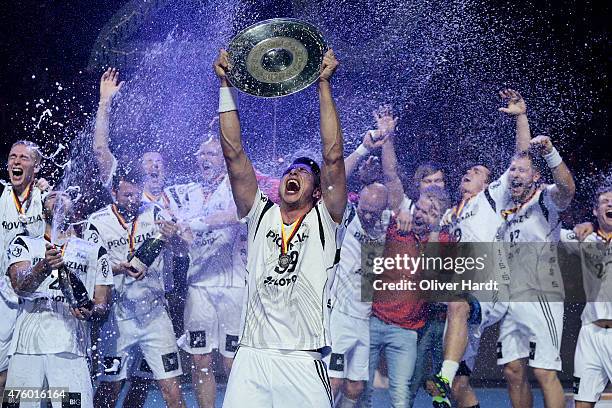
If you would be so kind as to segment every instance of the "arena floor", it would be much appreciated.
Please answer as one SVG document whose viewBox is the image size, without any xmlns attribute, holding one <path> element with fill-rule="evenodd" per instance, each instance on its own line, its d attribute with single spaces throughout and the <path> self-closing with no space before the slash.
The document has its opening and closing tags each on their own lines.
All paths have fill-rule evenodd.
<svg viewBox="0 0 612 408">
<path fill-rule="evenodd" d="M 480 401 L 481 407 L 499 408 L 510 407 L 507 390 L 499 388 L 481 388 L 476 390 Z M 378 389 L 374 392 L 374 407 L 379 408 L 386 408 L 391 406 L 387 391 Z M 156 389 L 150 391 L 145 406 L 147 408 L 156 408 L 165 406 L 160 392 Z M 423 392 L 419 392 L 413 408 L 424 408 L 431 407 L 431 399 Z M 188 384 L 184 386 L 183 392 L 185 396 L 188 407 L 197 407 L 196 403 L 191 385 Z M 544 408 L 542 396 L 540 390 L 534 389 L 534 408 Z M 216 407 L 221 408 L 222 404 L 223 395 L 225 391 L 225 386 L 219 386 L 218 390 Z M 121 406 L 120 402 L 117 406 Z"/>
</svg>

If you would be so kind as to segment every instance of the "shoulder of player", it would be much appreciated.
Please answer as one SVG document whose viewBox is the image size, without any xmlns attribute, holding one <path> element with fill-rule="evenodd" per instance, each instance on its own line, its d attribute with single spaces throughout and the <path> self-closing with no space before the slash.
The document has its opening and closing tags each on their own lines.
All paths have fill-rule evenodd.
<svg viewBox="0 0 612 408">
<path fill-rule="evenodd" d="M 108 205 L 92 213 L 86 220 L 90 223 L 103 222 L 107 218 L 113 217 L 114 215 L 111 210 L 111 204 Z"/>
<path fill-rule="evenodd" d="M 98 251 L 98 247 L 100 247 L 100 245 L 93 242 L 87 241 L 81 238 L 74 236 L 70 238 L 69 245 L 73 245 L 77 247 L 79 251 L 89 252 L 92 251 Z"/>
<path fill-rule="evenodd" d="M 164 188 L 164 192 L 167 194 L 178 194 L 176 195 L 181 196 L 186 193 L 197 190 L 199 187 L 199 183 L 193 182 L 188 183 L 171 185 Z"/>
<path fill-rule="evenodd" d="M 17 234 L 11 241 L 9 245 L 15 245 L 22 246 L 29 250 L 34 245 L 44 243 L 44 237 L 33 237 L 26 234 Z"/>
</svg>

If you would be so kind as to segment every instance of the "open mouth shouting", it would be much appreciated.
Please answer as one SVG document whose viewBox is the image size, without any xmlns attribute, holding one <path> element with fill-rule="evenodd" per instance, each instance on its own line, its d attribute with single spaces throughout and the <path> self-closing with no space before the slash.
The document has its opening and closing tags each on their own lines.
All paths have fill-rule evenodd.
<svg viewBox="0 0 612 408">
<path fill-rule="evenodd" d="M 610 209 L 606 211 L 605 214 L 606 221 L 612 223 L 612 209 Z"/>
<path fill-rule="evenodd" d="M 14 166 L 10 168 L 10 174 L 11 182 L 14 184 L 23 181 L 24 171 L 21 167 L 18 167 Z"/>
<path fill-rule="evenodd" d="M 297 194 L 300 190 L 301 186 L 298 180 L 293 178 L 288 178 L 285 184 L 285 189 L 286 193 L 290 195 Z"/>
</svg>

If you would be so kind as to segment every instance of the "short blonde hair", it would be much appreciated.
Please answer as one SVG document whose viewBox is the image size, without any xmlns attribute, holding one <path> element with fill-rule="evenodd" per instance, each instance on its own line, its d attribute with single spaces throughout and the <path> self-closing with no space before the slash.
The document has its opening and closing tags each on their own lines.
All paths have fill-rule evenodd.
<svg viewBox="0 0 612 408">
<path fill-rule="evenodd" d="M 35 164 L 39 165 L 41 163 L 42 159 L 42 154 L 40 148 L 36 143 L 26 140 L 19 140 L 12 144 L 11 149 L 16 146 L 21 145 L 23 145 L 29 148 L 34 152 L 34 156 Z"/>
</svg>

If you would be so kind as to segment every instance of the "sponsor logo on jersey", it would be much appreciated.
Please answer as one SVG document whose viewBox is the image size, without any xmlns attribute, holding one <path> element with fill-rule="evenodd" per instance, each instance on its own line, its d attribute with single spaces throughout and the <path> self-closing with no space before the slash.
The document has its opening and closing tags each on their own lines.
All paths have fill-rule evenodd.
<svg viewBox="0 0 612 408">
<path fill-rule="evenodd" d="M 38 215 L 34 215 L 25 217 L 25 222 L 23 223 L 20 221 L 13 221 L 11 222 L 7 221 L 3 221 L 2 224 L 3 229 L 9 231 L 20 228 L 25 224 L 25 225 L 29 225 L 38 222 L 42 222 L 43 220 L 41 215 L 40 214 Z"/>
<path fill-rule="evenodd" d="M 108 277 L 108 274 L 110 270 L 110 267 L 107 258 L 103 258 L 101 262 L 101 272 L 104 278 Z"/>
<path fill-rule="evenodd" d="M 179 362 L 178 353 L 176 352 L 172 352 L 167 354 L 162 355 L 162 360 L 165 372 L 171 372 L 179 369 Z"/>
<path fill-rule="evenodd" d="M 13 246 L 15 247 L 11 250 L 9 249 L 8 253 L 9 257 L 18 258 L 20 257 L 23 251 L 23 248 L 20 246 Z"/>
<path fill-rule="evenodd" d="M 304 232 L 302 233 L 298 233 L 294 236 L 292 240 L 288 245 L 288 250 L 292 250 L 298 243 L 302 243 L 309 237 L 308 233 Z M 270 241 L 274 243 L 280 249 L 282 244 L 282 239 L 281 235 L 277 232 L 273 230 L 269 230 L 266 235 L 266 238 L 270 239 Z"/>
<path fill-rule="evenodd" d="M 121 238 L 108 241 L 107 245 L 109 250 L 110 249 L 116 247 L 128 245 L 128 238 L 126 237 L 121 237 Z M 153 235 L 153 231 L 148 233 L 136 235 L 134 240 L 135 244 L 143 243 L 147 238 L 151 238 Z"/>
<path fill-rule="evenodd" d="M 529 347 L 530 351 L 529 354 L 529 358 L 530 360 L 534 360 L 535 359 L 536 349 L 536 343 L 534 342 L 529 342 Z"/>
<path fill-rule="evenodd" d="M 75 261 L 64 260 L 64 264 L 68 267 L 67 268 L 73 271 L 76 271 L 82 274 L 87 273 L 88 265 L 79 263 Z"/>
<path fill-rule="evenodd" d="M 235 353 L 238 347 L 238 336 L 226 334 L 226 341 L 225 350 L 229 352 Z"/>
<path fill-rule="evenodd" d="M 330 370 L 343 372 L 344 370 L 345 361 L 344 354 L 332 353 L 330 359 Z"/>
<path fill-rule="evenodd" d="M 190 339 L 190 347 L 195 348 L 201 348 L 206 347 L 206 333 L 203 329 L 202 331 L 190 331 L 189 335 Z"/>
<path fill-rule="evenodd" d="M 298 277 L 296 276 L 298 275 L 294 275 L 289 277 L 283 278 L 274 278 L 271 276 L 267 276 L 264 281 L 264 285 L 283 286 L 287 286 L 296 282 Z"/>
</svg>

